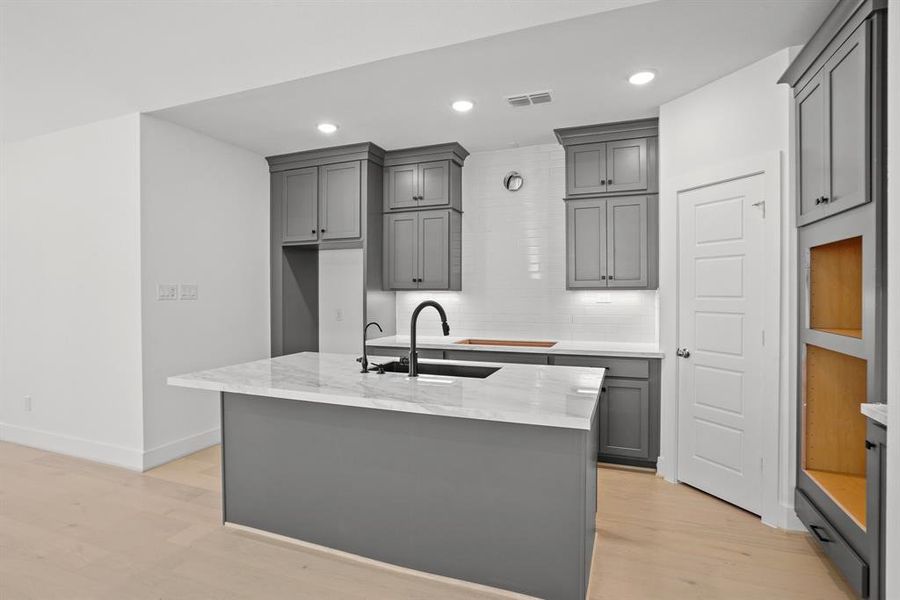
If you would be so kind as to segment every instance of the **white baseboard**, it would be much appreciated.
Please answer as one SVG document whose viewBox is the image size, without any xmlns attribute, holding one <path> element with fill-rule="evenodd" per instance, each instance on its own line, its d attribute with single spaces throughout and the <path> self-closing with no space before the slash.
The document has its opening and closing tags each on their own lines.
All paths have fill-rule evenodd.
<svg viewBox="0 0 900 600">
<path fill-rule="evenodd" d="M 143 454 L 140 449 L 129 448 L 117 445 L 94 441 L 67 435 L 3 423 L 0 423 L 0 440 L 67 455 L 125 468 L 136 471 L 141 471 Z"/>
<path fill-rule="evenodd" d="M 219 443 L 222 438 L 219 427 L 160 445 L 143 453 L 142 469 L 145 471 Z"/>
</svg>

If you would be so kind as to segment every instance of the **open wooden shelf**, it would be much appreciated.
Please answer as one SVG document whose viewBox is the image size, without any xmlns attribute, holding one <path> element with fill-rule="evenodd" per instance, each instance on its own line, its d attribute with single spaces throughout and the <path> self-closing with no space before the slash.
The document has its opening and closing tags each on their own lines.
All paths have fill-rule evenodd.
<svg viewBox="0 0 900 600">
<path fill-rule="evenodd" d="M 860 404 L 867 401 L 867 364 L 865 360 L 809 344 L 806 347 L 806 384 L 804 410 L 804 469 L 828 495 L 865 530 L 866 419 L 860 412 Z"/>
<path fill-rule="evenodd" d="M 809 319 L 810 328 L 824 332 L 858 338 L 862 338 L 862 237 L 858 236 L 810 248 Z"/>
<path fill-rule="evenodd" d="M 823 491 L 854 520 L 861 529 L 866 530 L 867 478 L 863 476 L 806 469 L 806 473 L 816 482 Z"/>
</svg>

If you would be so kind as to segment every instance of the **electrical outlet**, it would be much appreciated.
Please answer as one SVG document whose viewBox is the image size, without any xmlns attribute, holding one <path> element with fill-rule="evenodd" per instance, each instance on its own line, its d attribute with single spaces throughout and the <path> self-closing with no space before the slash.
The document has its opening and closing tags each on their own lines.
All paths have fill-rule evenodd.
<svg viewBox="0 0 900 600">
<path fill-rule="evenodd" d="M 199 288 L 198 284 L 181 284 L 179 287 L 180 296 L 180 300 L 198 300 Z"/>
<path fill-rule="evenodd" d="M 157 295 L 157 300 L 162 301 L 172 301 L 177 300 L 178 294 L 178 286 L 175 284 L 158 284 Z"/>
<path fill-rule="evenodd" d="M 26 412 L 31 412 L 32 410 L 32 399 L 30 395 L 25 395 L 23 399 L 23 410 Z"/>
</svg>

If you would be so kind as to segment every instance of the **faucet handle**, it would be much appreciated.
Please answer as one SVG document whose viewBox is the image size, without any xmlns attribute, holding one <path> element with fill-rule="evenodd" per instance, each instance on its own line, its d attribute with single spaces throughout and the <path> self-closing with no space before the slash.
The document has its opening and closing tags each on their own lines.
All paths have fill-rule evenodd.
<svg viewBox="0 0 900 600">
<path fill-rule="evenodd" d="M 400 362 L 401 366 L 408 366 L 409 364 L 409 357 L 407 356 L 404 356 L 400 357 Z"/>
</svg>

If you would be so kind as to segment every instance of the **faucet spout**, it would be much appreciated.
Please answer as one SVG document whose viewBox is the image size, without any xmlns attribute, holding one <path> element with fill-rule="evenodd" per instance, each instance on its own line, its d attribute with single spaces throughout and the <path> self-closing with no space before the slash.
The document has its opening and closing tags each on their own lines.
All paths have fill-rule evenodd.
<svg viewBox="0 0 900 600">
<path fill-rule="evenodd" d="M 382 328 L 377 322 L 373 321 L 365 325 L 363 333 L 362 356 L 356 360 L 361 363 L 361 373 L 368 373 L 368 362 L 366 346 L 366 339 L 368 328 L 373 325 L 377 327 L 380 332 L 384 332 Z"/>
<path fill-rule="evenodd" d="M 425 300 L 418 305 L 414 310 L 411 317 L 410 330 L 409 376 L 414 377 L 418 376 L 417 349 L 417 320 L 420 313 L 423 309 L 430 306 L 435 308 L 438 312 L 441 318 L 443 335 L 448 336 L 450 331 L 445 310 L 439 303 L 433 300 Z"/>
</svg>

